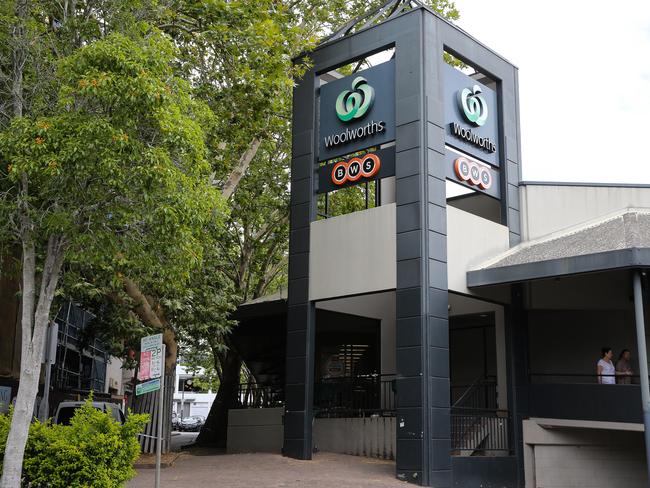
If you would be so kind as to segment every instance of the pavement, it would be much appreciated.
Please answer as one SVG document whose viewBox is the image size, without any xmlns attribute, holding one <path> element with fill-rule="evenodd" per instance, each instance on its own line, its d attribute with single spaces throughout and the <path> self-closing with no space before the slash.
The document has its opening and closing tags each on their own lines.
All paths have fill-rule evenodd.
<svg viewBox="0 0 650 488">
<path fill-rule="evenodd" d="M 170 467 L 161 470 L 161 488 L 183 487 L 256 488 L 337 488 L 406 487 L 406 483 L 395 479 L 395 462 L 368 458 L 330 453 L 316 453 L 311 461 L 301 461 L 284 457 L 278 454 L 257 453 L 253 454 L 221 454 L 214 451 L 193 449 L 182 453 Z M 127 488 L 152 488 L 154 484 L 154 469 L 140 469 L 136 477 L 127 484 Z"/>
</svg>

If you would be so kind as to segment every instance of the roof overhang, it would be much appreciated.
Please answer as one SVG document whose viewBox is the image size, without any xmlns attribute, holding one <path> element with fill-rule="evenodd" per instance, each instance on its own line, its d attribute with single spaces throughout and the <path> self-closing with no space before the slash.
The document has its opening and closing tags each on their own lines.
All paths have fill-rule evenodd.
<svg viewBox="0 0 650 488">
<path fill-rule="evenodd" d="M 580 274 L 633 268 L 650 267 L 650 248 L 630 248 L 590 254 L 513 265 L 472 270 L 467 272 L 467 284 L 469 288 L 498 285 L 559 277 Z"/>
</svg>

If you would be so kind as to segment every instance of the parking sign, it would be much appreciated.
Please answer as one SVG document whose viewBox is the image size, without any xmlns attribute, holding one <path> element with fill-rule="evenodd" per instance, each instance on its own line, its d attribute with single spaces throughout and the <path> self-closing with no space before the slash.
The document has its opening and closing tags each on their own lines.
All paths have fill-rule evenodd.
<svg viewBox="0 0 650 488">
<path fill-rule="evenodd" d="M 162 334 L 155 334 L 155 335 L 143 337 L 141 340 L 141 362 L 139 379 L 142 380 L 159 378 L 162 374 L 162 364 L 163 360 L 162 355 Z"/>
</svg>

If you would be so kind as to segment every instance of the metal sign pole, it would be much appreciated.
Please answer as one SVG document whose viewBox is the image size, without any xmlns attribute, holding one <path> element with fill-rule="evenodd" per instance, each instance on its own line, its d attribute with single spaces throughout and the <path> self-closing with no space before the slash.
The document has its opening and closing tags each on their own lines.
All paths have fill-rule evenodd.
<svg viewBox="0 0 650 488">
<path fill-rule="evenodd" d="M 48 325 L 45 341 L 44 355 L 45 371 L 45 378 L 43 399 L 42 400 L 39 407 L 39 421 L 44 422 L 49 418 L 49 398 L 51 379 L 51 368 L 56 362 L 56 355 L 58 339 L 58 325 L 55 321 Z"/>
<path fill-rule="evenodd" d="M 164 343 L 162 345 L 162 352 L 160 360 L 161 362 L 161 370 L 159 396 L 158 422 L 157 427 L 157 438 L 156 461 L 155 484 L 155 488 L 160 488 L 160 477 L 163 429 L 164 401 L 165 367 L 166 347 Z"/>
</svg>

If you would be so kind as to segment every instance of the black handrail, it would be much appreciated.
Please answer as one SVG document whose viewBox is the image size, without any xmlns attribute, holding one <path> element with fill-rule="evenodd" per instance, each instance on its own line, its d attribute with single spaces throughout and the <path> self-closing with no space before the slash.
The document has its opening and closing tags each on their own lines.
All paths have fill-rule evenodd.
<svg viewBox="0 0 650 488">
<path fill-rule="evenodd" d="M 338 377 L 324 378 L 314 384 L 314 416 L 319 417 L 362 417 L 374 415 L 391 416 L 395 415 L 395 375 L 381 374 L 372 374 L 350 377 Z"/>
<path fill-rule="evenodd" d="M 616 379 L 616 384 L 624 386 L 627 385 L 638 385 L 640 379 L 640 375 L 603 374 L 591 373 L 535 373 L 529 372 L 528 375 L 530 383 L 534 383 L 535 378 L 543 379 L 544 378 L 555 378 L 564 379 L 563 383 L 570 383 L 565 379 L 575 378 L 573 379 L 584 380 L 580 383 L 587 383 L 591 384 L 600 383 L 599 378 L 605 377 L 610 378 L 612 377 Z M 588 382 L 585 379 L 593 380 Z"/>
</svg>

